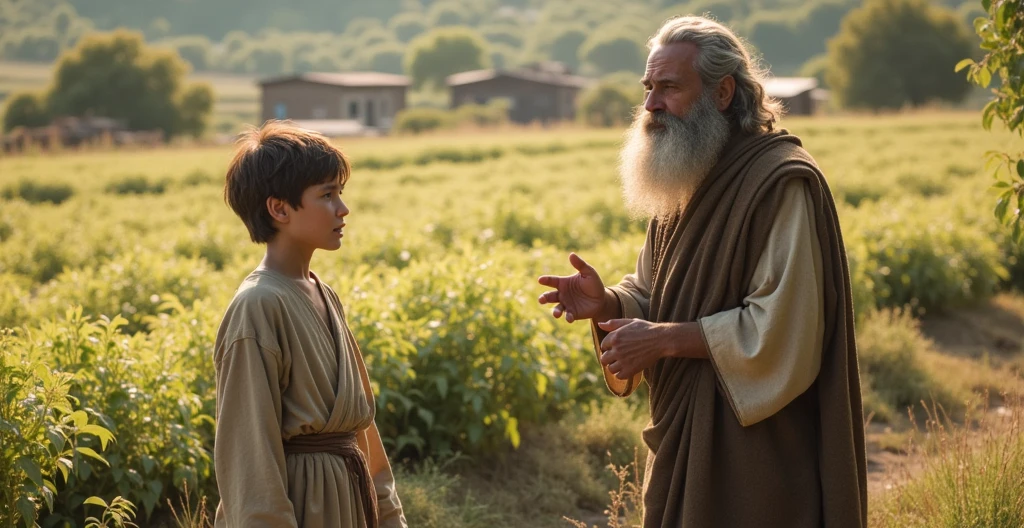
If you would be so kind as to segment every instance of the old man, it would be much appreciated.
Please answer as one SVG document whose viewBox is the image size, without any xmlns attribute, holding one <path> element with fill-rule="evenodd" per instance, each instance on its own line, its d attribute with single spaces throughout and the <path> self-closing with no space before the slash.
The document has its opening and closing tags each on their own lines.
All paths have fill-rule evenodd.
<svg viewBox="0 0 1024 528">
<path fill-rule="evenodd" d="M 824 177 L 797 137 L 777 128 L 780 107 L 764 95 L 763 73 L 731 30 L 703 17 L 681 17 L 668 20 L 652 39 L 644 77 L 645 101 L 628 132 L 619 167 L 628 208 L 651 219 L 635 272 L 608 289 L 594 269 L 575 254 L 569 256 L 576 275 L 540 277 L 539 282 L 554 289 L 543 294 L 539 302 L 555 304 L 553 315 L 569 321 L 591 319 L 597 353 L 610 391 L 626 397 L 645 379 L 648 384 L 651 419 L 642 436 L 649 449 L 644 480 L 644 527 L 863 527 L 866 523 L 866 461 L 849 271 L 834 202 Z"/>
</svg>

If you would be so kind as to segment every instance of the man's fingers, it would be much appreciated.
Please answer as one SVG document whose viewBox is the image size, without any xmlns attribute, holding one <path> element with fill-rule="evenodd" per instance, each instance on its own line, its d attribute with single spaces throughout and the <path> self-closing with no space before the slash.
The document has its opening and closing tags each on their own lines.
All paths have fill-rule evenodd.
<svg viewBox="0 0 1024 528">
<path fill-rule="evenodd" d="M 561 317 L 564 312 L 564 306 L 560 303 L 556 305 L 552 311 L 552 314 L 556 319 Z"/>
<path fill-rule="evenodd" d="M 566 322 L 571 323 L 572 323 L 576 320 L 575 315 L 571 312 L 566 311 Z"/>
<path fill-rule="evenodd" d="M 607 332 L 611 332 L 620 328 L 634 321 L 634 319 L 626 318 L 622 319 L 613 319 L 606 321 L 598 323 L 599 328 Z"/>
<path fill-rule="evenodd" d="M 562 279 L 569 278 L 557 276 L 546 275 L 538 278 L 538 283 L 542 285 L 554 288 L 558 288 L 559 285 Z"/>
<path fill-rule="evenodd" d="M 596 274 L 593 268 L 580 257 L 574 253 L 570 253 L 569 260 L 572 265 L 575 269 L 581 273 L 586 274 Z"/>
<path fill-rule="evenodd" d="M 559 302 L 559 292 L 556 290 L 546 292 L 539 297 L 538 300 L 540 304 L 556 303 Z"/>
</svg>

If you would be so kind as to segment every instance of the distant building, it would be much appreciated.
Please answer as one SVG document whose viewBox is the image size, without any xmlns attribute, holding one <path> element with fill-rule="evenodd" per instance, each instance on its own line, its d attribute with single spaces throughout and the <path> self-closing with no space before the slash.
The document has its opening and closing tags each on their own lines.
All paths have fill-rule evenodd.
<svg viewBox="0 0 1024 528">
<path fill-rule="evenodd" d="M 410 82 L 406 76 L 374 72 L 346 72 L 342 73 L 306 73 L 261 80 L 261 121 L 272 119 L 289 119 L 302 122 L 304 127 L 320 130 L 328 135 L 349 135 L 372 131 L 385 131 L 391 128 L 395 115 L 406 106 L 406 94 Z"/>
<path fill-rule="evenodd" d="M 828 91 L 818 88 L 818 79 L 811 77 L 777 77 L 769 78 L 765 85 L 765 91 L 767 95 L 780 101 L 786 108 L 786 115 L 812 115 L 820 110 L 828 100 Z"/>
<path fill-rule="evenodd" d="M 451 75 L 445 80 L 450 90 L 452 108 L 468 104 L 485 104 L 496 99 L 506 100 L 509 106 L 509 117 L 513 122 L 526 123 L 537 121 L 544 122 L 574 119 L 577 97 L 581 89 L 591 84 L 593 80 L 570 74 L 566 67 L 558 63 L 542 63 L 514 69 L 493 69 L 470 71 Z"/>
<path fill-rule="evenodd" d="M 124 121 L 105 117 L 88 116 L 84 117 L 57 117 L 49 125 L 38 127 L 17 127 L 0 139 L 0 147 L 5 153 L 22 152 L 33 147 L 48 150 L 60 148 L 73 148 L 92 145 L 124 146 L 129 145 L 155 145 L 163 143 L 165 139 L 163 132 L 159 130 L 142 131 L 129 129 Z"/>
</svg>

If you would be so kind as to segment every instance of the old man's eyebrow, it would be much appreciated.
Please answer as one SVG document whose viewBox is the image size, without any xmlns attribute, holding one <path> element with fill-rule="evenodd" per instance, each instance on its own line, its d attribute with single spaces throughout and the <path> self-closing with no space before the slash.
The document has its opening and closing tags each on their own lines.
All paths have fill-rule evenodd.
<svg viewBox="0 0 1024 528">
<path fill-rule="evenodd" d="M 664 85 L 677 85 L 681 83 L 678 79 L 671 77 L 664 77 L 653 79 L 645 77 L 640 81 L 643 86 L 648 87 L 655 85 L 653 84 Z"/>
</svg>

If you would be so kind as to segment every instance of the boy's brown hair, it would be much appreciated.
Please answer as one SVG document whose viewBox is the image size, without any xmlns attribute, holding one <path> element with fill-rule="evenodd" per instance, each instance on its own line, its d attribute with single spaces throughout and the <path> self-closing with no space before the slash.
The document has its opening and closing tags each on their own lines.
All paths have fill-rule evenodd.
<svg viewBox="0 0 1024 528">
<path fill-rule="evenodd" d="M 272 197 L 284 200 L 294 208 L 300 208 L 302 194 L 308 187 L 330 181 L 336 181 L 343 186 L 348 180 L 351 170 L 350 164 L 342 152 L 319 133 L 299 128 L 288 122 L 270 120 L 261 127 L 252 127 L 241 134 L 237 142 L 237 150 L 227 170 L 224 192 L 224 199 L 246 226 L 253 242 L 266 244 L 273 238 L 277 230 L 267 209 L 267 199 Z"/>
</svg>

